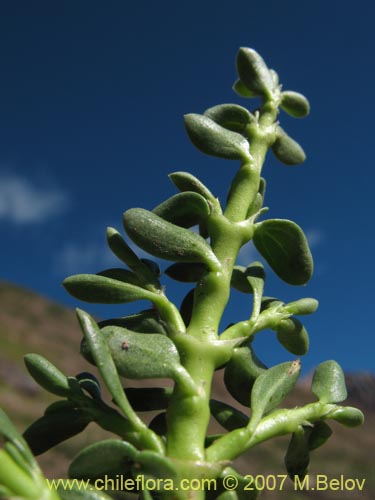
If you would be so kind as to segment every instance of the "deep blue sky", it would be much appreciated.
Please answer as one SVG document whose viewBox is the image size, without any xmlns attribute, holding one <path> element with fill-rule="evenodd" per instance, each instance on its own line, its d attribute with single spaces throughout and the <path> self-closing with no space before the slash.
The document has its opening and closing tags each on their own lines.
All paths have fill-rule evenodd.
<svg viewBox="0 0 375 500">
<path fill-rule="evenodd" d="M 105 247 L 105 229 L 109 224 L 120 229 L 123 210 L 135 206 L 150 208 L 175 192 L 166 175 L 175 170 L 188 170 L 201 178 L 223 200 L 237 163 L 206 157 L 193 148 L 185 133 L 182 120 L 184 113 L 201 112 L 213 105 L 226 102 L 254 105 L 237 97 L 230 88 L 236 76 L 234 62 L 239 46 L 251 46 L 261 53 L 269 65 L 278 71 L 285 88 L 303 92 L 310 100 L 312 112 L 306 120 L 294 120 L 282 113 L 279 121 L 303 145 L 309 158 L 304 165 L 293 169 L 280 165 L 269 154 L 264 172 L 268 185 L 266 204 L 270 207 L 269 217 L 290 218 L 302 226 L 309 237 L 315 259 L 315 276 L 304 289 L 287 286 L 269 272 L 266 293 L 288 300 L 310 295 L 320 299 L 320 310 L 305 322 L 311 334 L 311 349 L 305 360 L 306 371 L 324 359 L 334 358 L 348 370 L 373 370 L 374 336 L 373 328 L 374 236 L 373 224 L 375 180 L 374 157 L 374 4 L 370 0 L 344 1 L 206 1 L 172 2 L 73 0 L 61 2 L 14 0 L 0 6 L 0 185 L 1 277 L 33 289 L 70 306 L 78 304 L 63 291 L 60 283 L 66 275 L 82 272 L 94 272 L 117 264 Z M 275 344 L 273 333 L 265 333 L 260 355 L 269 364 L 292 358 Z M 236 296 L 227 320 L 242 319 L 247 315 L 245 303 Z M 121 314 L 122 308 L 105 308 L 86 305 L 86 309 L 101 315 Z M 182 295 L 168 281 L 168 291 Z M 255 251 L 249 251 L 249 257 L 257 258 Z"/>
</svg>

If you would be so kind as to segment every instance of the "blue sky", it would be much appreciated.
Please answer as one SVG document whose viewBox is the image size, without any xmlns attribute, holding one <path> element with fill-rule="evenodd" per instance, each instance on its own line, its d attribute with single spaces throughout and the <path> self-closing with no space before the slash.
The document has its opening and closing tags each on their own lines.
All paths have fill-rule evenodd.
<svg viewBox="0 0 375 500">
<path fill-rule="evenodd" d="M 166 174 L 178 170 L 187 170 L 198 176 L 223 200 L 237 163 L 203 156 L 189 143 L 181 119 L 186 112 L 200 113 L 214 104 L 233 102 L 252 107 L 254 103 L 240 99 L 230 88 L 236 76 L 234 59 L 239 46 L 253 46 L 278 73 L 285 88 L 302 92 L 310 99 L 312 111 L 306 120 L 294 120 L 282 113 L 279 119 L 284 128 L 304 146 L 308 157 L 304 165 L 294 168 L 284 167 L 269 155 L 263 172 L 268 182 L 266 203 L 270 208 L 269 217 L 293 219 L 306 230 L 315 259 L 315 275 L 306 287 L 290 287 L 268 272 L 266 293 L 288 301 L 307 295 L 320 299 L 319 311 L 305 321 L 311 336 L 311 349 L 304 362 L 306 371 L 322 360 L 334 358 L 348 370 L 373 370 L 374 235 L 373 226 L 375 173 L 373 163 L 374 104 L 373 93 L 375 86 L 373 21 L 375 8 L 371 0 L 346 1 L 238 1 L 140 2 L 84 0 L 63 2 L 14 0 L 0 6 L 0 181 L 1 279 L 18 283 L 73 307 L 78 304 L 62 290 L 61 281 L 68 274 L 97 271 L 117 264 L 105 246 L 105 228 L 110 225 L 120 229 L 123 210 L 136 206 L 151 208 L 175 192 Z M 276 346 L 273 333 L 265 333 L 259 342 L 260 356 L 269 364 L 291 359 L 289 354 Z M 235 294 L 227 320 L 244 319 L 250 305 Z M 104 317 L 138 308 L 106 308 L 87 305 L 86 309 Z M 168 280 L 166 289 L 180 301 L 183 292 Z M 249 249 L 242 259 L 258 258 L 254 250 Z"/>
</svg>

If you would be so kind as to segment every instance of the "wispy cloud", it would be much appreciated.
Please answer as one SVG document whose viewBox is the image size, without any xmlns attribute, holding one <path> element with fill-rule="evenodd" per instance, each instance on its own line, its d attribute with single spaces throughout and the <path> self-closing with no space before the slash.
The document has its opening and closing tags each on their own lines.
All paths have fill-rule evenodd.
<svg viewBox="0 0 375 500">
<path fill-rule="evenodd" d="M 242 247 L 239 253 L 236 264 L 238 264 L 243 266 L 247 266 L 252 262 L 260 259 L 260 256 L 252 243 L 251 242 Z"/>
<path fill-rule="evenodd" d="M 115 256 L 107 246 L 105 240 L 99 241 L 93 238 L 90 242 L 82 244 L 69 242 L 62 249 L 60 253 L 56 256 L 55 263 L 58 272 L 64 274 L 87 273 L 95 273 L 106 268 L 127 266 Z M 162 260 L 151 256 L 127 239 L 129 245 L 139 258 L 148 258 L 154 260 L 162 265 Z"/>
<path fill-rule="evenodd" d="M 56 188 L 43 186 L 32 182 L 27 178 L 22 176 L 8 173 L 0 173 L 0 221 L 3 220 L 18 224 L 26 224 L 39 223 L 44 221 L 63 212 L 67 208 L 68 197 L 64 192 Z"/>
<path fill-rule="evenodd" d="M 317 228 L 311 228 L 306 231 L 306 237 L 308 241 L 310 248 L 315 248 L 320 245 L 323 241 L 324 239 L 324 235 L 323 231 Z"/>
<path fill-rule="evenodd" d="M 113 267 L 117 266 L 121 267 L 121 263 L 115 256 L 111 254 L 109 249 L 107 249 L 104 242 L 101 244 L 96 244 L 82 245 L 71 243 L 66 244 L 62 249 L 60 253 L 56 258 L 56 265 L 58 270 L 64 274 L 83 273 L 95 273 L 105 267 Z"/>
</svg>

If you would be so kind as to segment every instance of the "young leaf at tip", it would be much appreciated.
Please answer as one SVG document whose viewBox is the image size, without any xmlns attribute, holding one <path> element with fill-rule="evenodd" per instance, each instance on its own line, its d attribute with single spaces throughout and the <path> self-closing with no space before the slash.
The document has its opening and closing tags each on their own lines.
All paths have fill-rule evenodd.
<svg viewBox="0 0 375 500">
<path fill-rule="evenodd" d="M 257 95 L 263 95 L 270 97 L 275 86 L 273 77 L 269 69 L 261 56 L 254 49 L 241 47 L 239 50 L 237 56 L 237 69 L 240 80 L 249 90 Z"/>
</svg>

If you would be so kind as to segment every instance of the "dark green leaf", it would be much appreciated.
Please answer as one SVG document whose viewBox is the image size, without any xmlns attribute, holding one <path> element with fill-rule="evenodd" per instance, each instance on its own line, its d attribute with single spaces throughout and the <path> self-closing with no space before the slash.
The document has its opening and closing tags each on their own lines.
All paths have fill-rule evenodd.
<svg viewBox="0 0 375 500">
<path fill-rule="evenodd" d="M 257 377 L 258 377 L 267 370 L 267 367 L 258 359 L 249 342 L 249 344 L 234 349 L 232 357 L 225 368 L 224 375 L 224 381 L 227 389 L 232 396 L 243 405 L 249 407 L 251 390 Z"/>
<path fill-rule="evenodd" d="M 276 133 L 276 139 L 271 147 L 272 151 L 278 160 L 287 165 L 294 166 L 302 163 L 305 161 L 306 157 L 305 153 L 301 146 L 293 139 L 279 126 Z"/>
<path fill-rule="evenodd" d="M 38 455 L 44 452 L 62 442 L 78 434 L 83 431 L 92 419 L 88 413 L 77 407 L 72 406 L 64 409 L 61 408 L 59 412 L 48 412 L 28 427 L 23 435 L 34 455 Z"/>
<path fill-rule="evenodd" d="M 153 209 L 153 213 L 154 213 L 165 220 L 181 227 L 188 228 L 196 225 L 207 218 L 210 214 L 210 207 L 206 199 L 200 194 L 190 191 L 183 192 L 173 196 Z"/>
<path fill-rule="evenodd" d="M 166 435 L 167 431 L 167 429 L 166 412 L 162 412 L 155 416 L 150 423 L 148 427 L 160 436 Z"/>
<path fill-rule="evenodd" d="M 130 404 L 135 411 L 148 411 L 163 410 L 167 408 L 172 391 L 171 387 L 128 387 L 124 390 Z"/>
<path fill-rule="evenodd" d="M 227 404 L 219 401 L 214 400 L 210 400 L 210 411 L 213 416 L 222 427 L 229 431 L 242 427 L 246 427 L 249 421 L 249 417 L 244 414 L 238 410 Z"/>
<path fill-rule="evenodd" d="M 157 279 L 160 278 L 161 274 L 161 270 L 159 264 L 156 262 L 150 259 L 146 258 L 141 258 L 140 260 L 152 273 Z"/>
<path fill-rule="evenodd" d="M 291 353 L 297 355 L 302 355 L 306 354 L 309 348 L 309 337 L 307 332 L 302 323 L 295 317 L 291 317 L 280 321 L 276 329 L 277 333 L 277 338 L 282 345 Z"/>
<path fill-rule="evenodd" d="M 53 394 L 61 396 L 66 396 L 69 394 L 70 390 L 67 377 L 50 362 L 45 358 L 37 354 L 27 354 L 24 358 L 25 364 L 30 374 L 39 385 Z"/>
<path fill-rule="evenodd" d="M 195 289 L 191 289 L 186 295 L 182 301 L 181 305 L 180 306 L 180 313 L 186 326 L 188 326 L 191 320 L 192 313 L 194 304 L 194 299 Z"/>
<path fill-rule="evenodd" d="M 301 479 L 306 475 L 310 459 L 309 454 L 309 450 L 308 441 L 303 428 L 301 427 L 297 432 L 293 433 L 284 459 L 285 465 L 289 476 L 293 481 L 297 475 Z"/>
<path fill-rule="evenodd" d="M 126 475 L 130 474 L 131 464 L 137 459 L 139 452 L 129 443 L 116 439 L 108 439 L 88 446 L 81 451 L 74 459 L 69 468 L 69 477 L 72 478 L 94 480 L 98 478 L 103 478 L 107 476 L 113 478 L 117 475 Z"/>
<path fill-rule="evenodd" d="M 263 95 L 270 96 L 275 86 L 273 78 L 269 70 L 262 57 L 254 50 L 250 48 L 241 47 L 237 56 L 237 70 L 240 79 L 247 88 L 252 92 L 258 95 Z"/>
<path fill-rule="evenodd" d="M 323 445 L 329 438 L 332 434 L 332 430 L 325 422 L 321 421 L 317 421 L 312 428 L 310 427 L 306 430 L 308 438 L 308 446 L 311 451 Z"/>
<path fill-rule="evenodd" d="M 297 92 L 291 91 L 283 91 L 281 95 L 282 100 L 280 105 L 282 109 L 290 115 L 294 117 L 299 118 L 304 117 L 308 115 L 310 111 L 310 106 L 308 101 L 305 96 Z"/>
<path fill-rule="evenodd" d="M 93 399 L 101 399 L 101 393 L 100 384 L 97 378 L 92 374 L 88 372 L 82 372 L 77 374 L 75 378 L 77 379 L 81 388 L 84 389 L 87 393 L 91 395 Z"/>
<path fill-rule="evenodd" d="M 245 108 L 236 104 L 222 104 L 210 108 L 205 111 L 204 115 L 208 117 L 216 123 L 221 126 L 232 131 L 238 132 L 242 133 L 251 122 L 255 121 L 254 116 Z"/>
<path fill-rule="evenodd" d="M 195 282 L 199 281 L 207 270 L 206 266 L 204 264 L 196 263 L 175 263 L 168 267 L 165 272 L 169 277 L 175 280 L 182 282 Z"/>
<path fill-rule="evenodd" d="M 231 286 L 235 289 L 243 293 L 252 294 L 253 290 L 249 282 L 246 277 L 246 267 L 242 266 L 234 266 L 232 273 L 231 282 Z"/>
<path fill-rule="evenodd" d="M 154 309 L 148 309 L 132 315 L 117 318 L 113 318 L 99 322 L 99 327 L 102 328 L 109 325 L 118 326 L 134 331 L 142 333 L 156 333 L 165 334 L 166 332 L 165 328 L 162 323 L 156 310 Z"/>
<path fill-rule="evenodd" d="M 195 114 L 189 114 L 184 117 L 186 130 L 191 141 L 200 151 L 206 154 L 226 159 L 249 161 L 249 143 L 243 136 L 236 132 L 233 132 L 219 125 L 209 118 L 203 115 Z"/>
<path fill-rule="evenodd" d="M 256 228 L 253 239 L 255 246 L 277 275 L 286 282 L 293 285 L 302 285 L 308 282 L 312 275 L 313 271 L 313 261 L 307 240 L 301 228 L 293 222 L 288 220 L 274 219 L 256 224 Z"/>
<path fill-rule="evenodd" d="M 339 364 L 336 361 L 330 360 L 319 364 L 314 373 L 312 383 L 312 392 L 321 402 L 328 403 L 338 403 L 345 400 L 347 397 L 347 393 L 344 374 Z"/>
<path fill-rule="evenodd" d="M 187 229 L 179 227 L 166 221 L 160 217 L 149 211 L 139 208 L 134 208 L 125 212 L 123 219 L 125 228 L 129 236 L 139 247 L 153 255 L 164 259 L 183 262 L 204 262 L 213 270 L 218 270 L 220 265 L 215 255 L 210 247 L 202 237 Z"/>
<path fill-rule="evenodd" d="M 131 302 L 139 300 L 154 300 L 155 294 L 137 286 L 114 279 L 103 276 L 87 274 L 79 274 L 66 278 L 63 282 L 64 287 L 71 295 L 80 300 L 92 303 L 114 304 Z"/>
<path fill-rule="evenodd" d="M 270 368 L 262 373 L 255 381 L 251 393 L 251 408 L 252 412 L 250 424 L 251 429 L 255 429 L 263 415 L 268 413 L 281 403 L 294 387 L 299 376 L 301 368 L 300 360 L 283 363 Z"/>
</svg>

